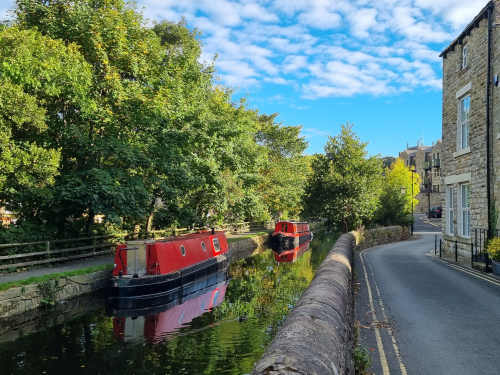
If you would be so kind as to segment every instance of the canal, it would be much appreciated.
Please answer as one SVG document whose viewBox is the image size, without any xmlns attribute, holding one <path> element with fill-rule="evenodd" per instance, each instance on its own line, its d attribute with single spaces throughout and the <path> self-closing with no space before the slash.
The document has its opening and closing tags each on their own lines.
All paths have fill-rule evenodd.
<svg viewBox="0 0 500 375">
<path fill-rule="evenodd" d="M 1 374 L 94 374 L 246 374 L 250 372 L 273 338 L 284 319 L 313 278 L 315 272 L 340 234 L 320 232 L 294 260 L 292 253 L 278 255 L 270 249 L 265 249 L 258 254 L 232 263 L 229 272 L 208 287 L 202 288 L 182 300 L 163 307 L 139 311 L 117 311 L 105 307 L 103 293 L 68 302 L 72 307 L 59 306 L 55 311 L 38 311 L 24 318 L 19 316 L 15 322 L 0 322 L 0 358 Z"/>
</svg>

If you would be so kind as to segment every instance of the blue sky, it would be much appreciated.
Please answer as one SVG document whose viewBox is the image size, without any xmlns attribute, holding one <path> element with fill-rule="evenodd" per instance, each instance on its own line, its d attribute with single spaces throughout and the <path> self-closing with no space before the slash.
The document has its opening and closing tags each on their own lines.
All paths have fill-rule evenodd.
<svg viewBox="0 0 500 375">
<path fill-rule="evenodd" d="M 149 19 L 177 21 L 185 16 L 189 27 L 202 31 L 203 51 L 202 60 L 211 61 L 217 53 L 215 65 L 222 84 L 235 88 L 235 97 L 247 96 L 250 107 L 257 108 L 264 113 L 280 113 L 278 120 L 287 125 L 301 125 L 303 134 L 309 142 L 308 153 L 322 152 L 328 135 L 336 136 L 340 129 L 340 124 L 353 123 L 355 131 L 368 146 L 369 153 L 395 156 L 408 144 L 415 145 L 419 139 L 429 145 L 441 137 L 441 60 L 439 54 L 475 16 L 488 1 L 482 0 L 377 0 L 139 0 L 137 5 Z M 11 0 L 0 0 L 0 19 L 12 5 Z"/>
</svg>

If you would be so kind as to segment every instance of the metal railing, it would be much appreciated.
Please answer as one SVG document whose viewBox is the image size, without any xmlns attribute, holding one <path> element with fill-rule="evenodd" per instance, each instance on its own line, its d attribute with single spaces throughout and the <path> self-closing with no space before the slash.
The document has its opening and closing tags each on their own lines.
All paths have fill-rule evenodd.
<svg viewBox="0 0 500 375">
<path fill-rule="evenodd" d="M 23 243 L 0 244 L 0 270 L 18 268 L 51 263 L 92 257 L 104 255 L 113 254 L 118 243 L 122 243 L 129 240 L 146 239 L 146 238 L 159 239 L 185 234 L 202 230 L 207 230 L 207 228 L 173 228 L 175 229 L 146 231 L 140 232 L 125 232 L 112 235 L 65 239 L 60 239 Z M 249 231 L 258 228 L 274 228 L 274 222 L 263 222 L 246 222 L 226 224 L 215 228 L 217 230 L 224 230 L 229 233 L 242 232 Z"/>
<path fill-rule="evenodd" d="M 433 160 L 432 161 L 432 167 L 440 167 L 440 159 L 435 159 Z"/>
<path fill-rule="evenodd" d="M 429 161 L 425 162 L 423 164 L 423 169 L 426 170 L 431 169 L 431 162 Z"/>
<path fill-rule="evenodd" d="M 486 249 L 487 241 L 493 238 L 500 237 L 500 230 L 496 229 L 492 230 L 478 228 L 473 229 L 474 235 L 473 240 L 471 244 L 471 263 L 485 263 L 485 269 L 487 272 L 491 271 L 491 261 L 488 253 Z"/>
</svg>

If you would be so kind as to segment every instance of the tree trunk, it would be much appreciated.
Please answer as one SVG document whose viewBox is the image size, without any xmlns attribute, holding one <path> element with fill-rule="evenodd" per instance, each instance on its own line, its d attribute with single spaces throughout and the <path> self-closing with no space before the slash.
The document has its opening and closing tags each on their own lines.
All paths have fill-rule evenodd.
<svg viewBox="0 0 500 375">
<path fill-rule="evenodd" d="M 90 236 L 91 234 L 92 228 L 95 218 L 95 213 L 93 209 L 89 209 L 89 213 L 87 219 L 86 227 L 87 235 Z"/>
</svg>

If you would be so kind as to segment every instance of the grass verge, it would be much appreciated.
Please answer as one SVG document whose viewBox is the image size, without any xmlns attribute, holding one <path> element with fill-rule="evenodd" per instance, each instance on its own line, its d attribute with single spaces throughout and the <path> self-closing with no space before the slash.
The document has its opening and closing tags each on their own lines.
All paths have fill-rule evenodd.
<svg viewBox="0 0 500 375">
<path fill-rule="evenodd" d="M 270 230 L 263 231 L 247 235 L 239 237 L 233 238 L 228 238 L 227 241 L 230 242 L 235 242 L 244 239 L 251 238 L 259 236 L 266 234 L 272 233 L 275 230 L 270 229 Z"/>
<path fill-rule="evenodd" d="M 90 267 L 78 270 L 70 271 L 59 273 L 52 274 L 36 277 L 31 277 L 27 279 L 5 283 L 0 284 L 0 291 L 4 291 L 14 287 L 18 287 L 22 286 L 35 284 L 39 284 L 65 276 L 66 277 L 76 276 L 111 269 L 113 268 L 113 263 L 105 265 Z"/>
</svg>

